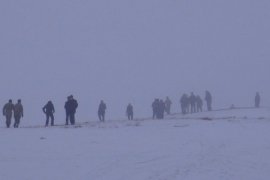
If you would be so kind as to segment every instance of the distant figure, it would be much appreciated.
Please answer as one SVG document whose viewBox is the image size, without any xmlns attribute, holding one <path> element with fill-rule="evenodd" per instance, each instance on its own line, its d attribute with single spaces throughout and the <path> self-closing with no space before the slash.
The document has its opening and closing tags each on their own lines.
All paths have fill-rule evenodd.
<svg viewBox="0 0 270 180">
<path fill-rule="evenodd" d="M 196 111 L 196 97 L 193 92 L 192 92 L 189 98 L 190 103 L 191 107 L 190 113 L 195 113 Z"/>
<path fill-rule="evenodd" d="M 165 105 L 164 101 L 162 100 L 160 100 L 158 106 L 157 115 L 157 119 L 164 119 Z"/>
<path fill-rule="evenodd" d="M 129 103 L 126 110 L 126 115 L 127 115 L 129 120 L 133 120 L 133 106 Z"/>
<path fill-rule="evenodd" d="M 196 97 L 196 102 L 197 112 L 202 112 L 203 101 L 199 95 Z"/>
<path fill-rule="evenodd" d="M 153 117 L 152 116 L 153 119 L 157 118 L 157 116 L 159 109 L 159 99 L 155 99 L 153 103 L 152 103 Z"/>
<path fill-rule="evenodd" d="M 210 111 L 212 110 L 212 97 L 209 91 L 206 91 L 205 95 L 205 99 L 207 103 L 207 110 Z"/>
<path fill-rule="evenodd" d="M 72 95 L 71 95 L 67 97 L 67 100 L 64 107 L 65 107 L 66 113 L 66 125 L 68 125 L 69 124 L 69 120 L 71 125 L 73 125 L 75 124 L 75 116 L 76 110 L 78 106 L 77 100 L 74 99 Z"/>
<path fill-rule="evenodd" d="M 180 100 L 182 114 L 186 115 L 184 114 L 188 113 L 188 98 L 187 94 L 183 94 Z"/>
<path fill-rule="evenodd" d="M 167 95 L 165 102 L 165 110 L 167 114 L 170 114 L 171 112 L 171 105 L 172 103 L 168 96 Z"/>
<path fill-rule="evenodd" d="M 14 105 L 14 120 L 15 118 L 14 128 L 18 128 L 20 123 L 20 120 L 23 116 L 23 107 L 21 103 L 21 102 L 20 98 L 17 102 L 18 103 Z"/>
<path fill-rule="evenodd" d="M 105 111 L 107 107 L 106 106 L 106 105 L 102 99 L 99 105 L 98 112 L 98 116 L 100 121 L 103 122 L 105 121 Z"/>
<path fill-rule="evenodd" d="M 3 110 L 3 114 L 6 118 L 6 124 L 7 128 L 9 128 L 11 123 L 12 114 L 14 110 L 14 106 L 11 99 L 10 98 L 9 102 L 4 105 Z"/>
<path fill-rule="evenodd" d="M 255 107 L 258 108 L 260 107 L 260 96 L 258 92 L 257 91 L 255 98 Z"/>
<path fill-rule="evenodd" d="M 43 111 L 46 115 L 46 122 L 45 126 L 48 126 L 49 122 L 49 119 L 51 119 L 51 126 L 54 126 L 54 115 L 55 111 L 54 106 L 52 102 L 53 101 L 48 101 L 48 102 L 42 109 Z"/>
</svg>

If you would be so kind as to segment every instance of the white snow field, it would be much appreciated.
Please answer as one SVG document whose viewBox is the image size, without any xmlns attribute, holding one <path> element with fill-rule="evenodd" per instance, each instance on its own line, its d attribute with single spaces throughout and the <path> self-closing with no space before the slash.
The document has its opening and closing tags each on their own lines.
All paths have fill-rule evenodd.
<svg viewBox="0 0 270 180">
<path fill-rule="evenodd" d="M 268 180 L 270 176 L 270 109 L 266 108 L 259 109 L 241 109 L 206 112 L 183 116 L 179 114 L 168 116 L 163 120 L 152 120 L 148 119 L 129 121 L 125 120 L 113 121 L 108 121 L 104 123 L 94 122 L 79 123 L 73 127 L 58 126 L 45 128 L 40 126 L 27 126 L 23 119 L 20 129 L 6 129 L 2 120 L 0 131 L 0 141 L 1 145 L 0 156 L 0 180 L 108 180 Z"/>
</svg>

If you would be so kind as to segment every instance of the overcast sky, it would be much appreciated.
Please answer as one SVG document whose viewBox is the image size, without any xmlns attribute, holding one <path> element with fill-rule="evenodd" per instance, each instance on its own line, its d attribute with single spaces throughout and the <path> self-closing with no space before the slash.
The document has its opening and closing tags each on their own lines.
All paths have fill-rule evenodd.
<svg viewBox="0 0 270 180">
<path fill-rule="evenodd" d="M 7 0 L 0 0 L 0 20 L 1 24 L 0 33 L 0 101 L 2 105 L 11 97 L 14 101 L 21 97 L 25 108 L 25 121 L 32 121 L 44 123 L 44 116 L 41 110 L 42 106 L 49 100 L 53 101 L 56 107 L 56 123 L 64 122 L 64 103 L 68 95 L 73 94 L 79 103 L 78 116 L 78 121 L 97 120 L 97 107 L 101 98 L 107 103 L 108 109 L 107 118 L 124 118 L 126 105 L 130 102 L 134 104 L 135 116 L 151 116 L 151 104 L 153 99 L 157 97 L 164 98 L 168 95 L 173 101 L 173 111 L 179 111 L 179 99 L 183 92 L 189 93 L 193 92 L 204 97 L 204 93 L 207 88 L 214 96 L 214 108 L 229 107 L 232 103 L 236 106 L 252 106 L 256 91 L 261 92 L 263 106 L 270 106 L 270 86 L 269 82 L 270 72 L 270 0 L 136 0 Z"/>
</svg>

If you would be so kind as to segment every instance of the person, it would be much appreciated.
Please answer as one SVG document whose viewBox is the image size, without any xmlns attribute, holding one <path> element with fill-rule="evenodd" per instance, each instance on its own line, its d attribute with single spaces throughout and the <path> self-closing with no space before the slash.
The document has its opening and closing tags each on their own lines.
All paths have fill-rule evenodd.
<svg viewBox="0 0 270 180">
<path fill-rule="evenodd" d="M 210 111 L 212 110 L 212 96 L 209 91 L 206 91 L 205 95 L 205 99 L 207 103 L 207 110 Z"/>
<path fill-rule="evenodd" d="M 127 107 L 126 112 L 127 115 L 129 120 L 133 120 L 133 107 L 130 102 Z"/>
<path fill-rule="evenodd" d="M 21 102 L 20 98 L 17 102 L 18 103 L 14 105 L 14 120 L 15 118 L 14 128 L 18 128 L 20 123 L 20 120 L 23 116 L 23 107 L 21 103 Z"/>
<path fill-rule="evenodd" d="M 203 101 L 202 100 L 200 96 L 198 95 L 196 98 L 196 102 L 197 112 L 202 112 Z"/>
<path fill-rule="evenodd" d="M 257 91 L 255 98 L 255 107 L 258 108 L 260 107 L 260 96 L 258 92 Z"/>
<path fill-rule="evenodd" d="M 171 108 L 171 105 L 172 103 L 168 96 L 167 95 L 165 102 L 165 110 L 167 114 L 168 114 L 172 113 L 170 112 Z"/>
<path fill-rule="evenodd" d="M 46 105 L 42 108 L 43 112 L 46 114 L 46 122 L 45 126 L 48 126 L 49 122 L 49 119 L 51 119 L 51 126 L 54 126 L 54 117 L 55 109 L 53 104 L 52 101 L 48 101 Z"/>
<path fill-rule="evenodd" d="M 99 105 L 98 112 L 98 116 L 100 121 L 103 122 L 105 121 L 105 112 L 107 107 L 106 106 L 106 105 L 102 99 Z"/>
<path fill-rule="evenodd" d="M 76 109 L 78 108 L 78 104 L 77 99 L 76 101 L 73 97 L 73 95 L 71 95 L 67 97 L 67 100 L 64 107 L 65 107 L 66 113 L 66 125 L 68 125 L 70 120 L 70 124 L 72 125 L 76 124 L 75 123 L 75 117 Z"/>
<path fill-rule="evenodd" d="M 8 129 L 10 127 L 12 115 L 14 110 L 14 106 L 11 99 L 8 101 L 9 102 L 5 104 L 3 108 L 3 114 L 6 118 L 6 125 Z"/>
<path fill-rule="evenodd" d="M 188 111 L 188 98 L 187 94 L 183 94 L 181 97 L 180 101 L 182 114 L 184 114 L 185 115 Z"/>
<path fill-rule="evenodd" d="M 196 101 L 196 97 L 193 92 L 192 92 L 189 98 L 190 103 L 191 107 L 191 109 L 190 113 L 195 113 L 196 111 L 196 105 L 195 107 Z"/>
<path fill-rule="evenodd" d="M 164 119 L 165 105 L 164 101 L 162 100 L 160 100 L 158 105 L 157 118 L 160 119 Z"/>
<path fill-rule="evenodd" d="M 156 98 L 152 104 L 153 116 L 152 117 L 153 119 L 157 118 L 157 116 L 159 108 L 159 99 Z"/>
</svg>

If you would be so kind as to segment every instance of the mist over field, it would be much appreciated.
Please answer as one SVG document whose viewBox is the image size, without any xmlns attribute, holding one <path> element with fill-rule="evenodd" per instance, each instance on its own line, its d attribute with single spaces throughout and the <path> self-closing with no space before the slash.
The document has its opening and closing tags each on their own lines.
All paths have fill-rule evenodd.
<svg viewBox="0 0 270 180">
<path fill-rule="evenodd" d="M 56 109 L 56 123 L 64 123 L 64 104 L 68 95 L 72 94 L 79 102 L 77 121 L 97 121 L 97 109 L 101 98 L 107 103 L 107 119 L 124 118 L 126 105 L 130 102 L 134 105 L 135 117 L 151 116 L 151 104 L 154 98 L 164 98 L 168 95 L 173 101 L 172 112 L 180 112 L 179 99 L 182 94 L 193 92 L 204 97 L 205 90 L 209 90 L 213 96 L 213 108 L 229 107 L 232 103 L 236 106 L 253 106 L 254 96 L 257 91 L 261 94 L 262 106 L 270 106 L 270 50 L 270 0 L 264 0 L 257 1 L 251 0 L 141 0 L 132 1 L 128 0 L 45 0 L 0 0 L 0 79 L 1 85 L 0 92 L 0 107 L 11 98 L 15 101 L 21 97 L 25 112 L 24 121 L 34 122 L 43 124 L 45 119 L 41 109 L 48 100 L 52 100 Z"/>
</svg>

